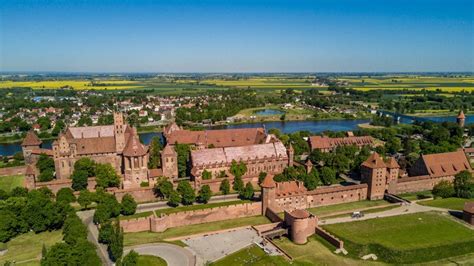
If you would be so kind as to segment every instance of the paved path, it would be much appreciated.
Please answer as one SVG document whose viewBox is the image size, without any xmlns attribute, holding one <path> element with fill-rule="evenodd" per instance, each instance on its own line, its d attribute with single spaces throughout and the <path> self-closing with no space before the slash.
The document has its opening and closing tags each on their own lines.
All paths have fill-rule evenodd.
<svg viewBox="0 0 474 266">
<path fill-rule="evenodd" d="M 88 230 L 88 239 L 90 242 L 95 244 L 97 248 L 96 251 L 99 256 L 101 259 L 103 265 L 114 265 L 114 264 L 109 258 L 107 250 L 107 246 L 99 243 L 98 240 L 98 235 L 99 235 L 97 226 L 93 223 L 93 217 L 95 210 L 87 210 L 89 211 L 85 211 L 77 212 L 77 214 L 84 224 L 87 226 Z"/>
<path fill-rule="evenodd" d="M 150 255 L 157 256 L 162 258 L 166 261 L 168 266 L 192 266 L 196 265 L 196 259 L 192 252 L 182 247 L 176 245 L 165 243 L 155 243 L 151 244 L 147 244 L 130 247 L 127 247 L 124 251 L 124 255 L 128 253 L 132 249 L 138 253 L 144 255 Z"/>
<path fill-rule="evenodd" d="M 408 205 L 403 205 L 397 208 L 375 213 L 369 213 L 364 215 L 364 217 L 359 218 L 355 219 L 349 216 L 345 217 L 334 218 L 325 220 L 321 220 L 317 223 L 320 225 L 340 223 L 356 221 L 377 218 L 394 216 L 413 213 L 432 211 L 436 211 L 447 212 L 447 210 L 445 209 L 438 208 L 419 205 L 415 203 L 412 203 Z"/>
</svg>

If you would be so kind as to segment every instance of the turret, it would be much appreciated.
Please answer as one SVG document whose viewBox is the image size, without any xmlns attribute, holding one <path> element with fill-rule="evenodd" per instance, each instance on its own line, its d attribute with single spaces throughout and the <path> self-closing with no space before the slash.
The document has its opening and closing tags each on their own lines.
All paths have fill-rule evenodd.
<svg viewBox="0 0 474 266">
<path fill-rule="evenodd" d="M 272 207 L 275 201 L 276 197 L 276 184 L 273 178 L 274 178 L 272 174 L 267 174 L 267 175 L 264 179 L 260 185 L 262 189 L 262 215 L 266 216 L 266 211 L 267 209 Z"/>
<path fill-rule="evenodd" d="M 460 110 L 459 114 L 458 115 L 456 121 L 457 119 L 457 123 L 460 127 L 464 127 L 465 123 L 465 118 L 466 118 L 464 113 L 463 110 Z"/>
<path fill-rule="evenodd" d="M 163 172 L 163 176 L 170 178 L 178 178 L 178 171 L 177 154 L 173 147 L 172 146 L 168 144 L 164 148 L 161 153 L 161 164 Z"/>
<path fill-rule="evenodd" d="M 123 149 L 124 149 L 126 144 L 125 141 L 125 129 L 126 127 L 124 123 L 124 119 L 122 113 L 114 113 L 114 126 L 115 136 L 116 152 L 118 153 L 122 153 Z"/>
<path fill-rule="evenodd" d="M 33 163 L 32 152 L 35 149 L 39 149 L 42 143 L 42 142 L 33 131 L 29 131 L 25 137 L 21 145 L 25 161 L 28 165 Z"/>
<path fill-rule="evenodd" d="M 294 162 L 294 150 L 292 145 L 290 144 L 287 150 L 288 156 L 288 167 L 293 166 Z"/>
</svg>

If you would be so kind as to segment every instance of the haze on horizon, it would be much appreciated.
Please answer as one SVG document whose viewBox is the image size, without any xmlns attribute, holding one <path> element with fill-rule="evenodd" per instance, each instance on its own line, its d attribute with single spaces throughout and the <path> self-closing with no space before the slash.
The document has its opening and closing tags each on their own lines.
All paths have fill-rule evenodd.
<svg viewBox="0 0 474 266">
<path fill-rule="evenodd" d="M 112 1 L 58 1 L 23 1 L 5 0 L 0 3 L 0 71 L 120 72 L 383 72 L 474 71 L 474 2 L 469 0 L 357 1 L 344 0 L 286 1 L 209 1 Z"/>
</svg>

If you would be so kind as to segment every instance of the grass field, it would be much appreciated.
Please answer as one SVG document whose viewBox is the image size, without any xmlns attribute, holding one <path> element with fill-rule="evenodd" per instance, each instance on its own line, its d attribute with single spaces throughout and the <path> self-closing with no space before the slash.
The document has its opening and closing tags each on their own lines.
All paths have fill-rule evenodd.
<svg viewBox="0 0 474 266">
<path fill-rule="evenodd" d="M 218 86 L 240 88 L 265 89 L 285 89 L 289 88 L 298 89 L 303 89 L 316 88 L 311 85 L 311 79 L 303 78 L 296 78 L 274 77 L 253 77 L 251 78 L 247 78 L 227 80 L 223 79 L 209 79 L 201 81 L 201 84 L 215 85 Z"/>
<path fill-rule="evenodd" d="M 420 90 L 424 89 L 434 91 L 439 90 L 446 93 L 459 92 L 464 90 L 469 92 L 474 90 L 474 77 L 447 77 L 425 76 L 406 75 L 404 76 L 394 76 L 388 75 L 386 76 L 382 76 L 370 77 L 366 76 L 362 77 L 342 77 L 338 80 L 349 82 L 349 86 L 357 90 L 365 91 L 372 90 L 402 90 L 406 89 L 415 90 Z"/>
<path fill-rule="evenodd" d="M 467 202 L 474 201 L 473 199 L 453 198 L 439 198 L 437 199 L 419 202 L 418 204 L 422 205 L 427 206 L 442 208 L 453 210 L 463 210 L 465 202 Z"/>
<path fill-rule="evenodd" d="M 12 176 L 4 176 L 0 177 L 0 189 L 4 190 L 8 192 L 12 190 L 13 188 L 18 187 L 23 187 L 24 177 L 23 175 L 14 175 Z"/>
<path fill-rule="evenodd" d="M 232 254 L 222 259 L 210 264 L 210 265 L 215 266 L 229 266 L 252 265 L 262 265 L 266 266 L 275 265 L 290 265 L 288 261 L 286 261 L 283 257 L 279 256 L 270 256 L 265 253 L 262 249 L 255 245 L 253 245 Z"/>
<path fill-rule="evenodd" d="M 344 241 L 345 247 L 349 251 L 349 256 L 357 258 L 372 253 L 376 254 L 381 261 L 392 263 L 417 263 L 442 259 L 472 253 L 474 252 L 474 235 L 473 230 L 455 221 L 451 218 L 445 215 L 433 212 L 404 215 L 345 223 L 328 225 L 323 227 Z"/>
<path fill-rule="evenodd" d="M 56 243 L 62 241 L 62 234 L 61 229 L 57 231 L 48 232 L 44 232 L 37 234 L 31 232 L 21 235 L 7 242 L 8 252 L 4 256 L 0 256 L 0 265 L 2 265 L 7 261 L 15 261 L 17 265 L 40 265 L 41 254 L 43 245 L 44 243 L 48 249 L 49 248 Z"/>
<path fill-rule="evenodd" d="M 252 201 L 246 200 L 236 200 L 234 201 L 230 201 L 214 203 L 201 204 L 197 204 L 186 206 L 182 206 L 174 208 L 170 208 L 162 209 L 155 210 L 155 213 L 158 217 L 162 214 L 168 214 L 186 211 L 198 210 L 211 208 L 225 206 L 240 204 L 249 203 Z"/>
<path fill-rule="evenodd" d="M 331 216 L 333 214 L 338 214 L 336 213 L 355 211 L 371 207 L 382 206 L 391 204 L 388 202 L 383 200 L 379 200 L 371 201 L 365 200 L 367 201 L 361 201 L 346 203 L 339 204 L 326 206 L 316 207 L 308 209 L 310 212 L 319 217 Z"/>
<path fill-rule="evenodd" d="M 427 198 L 433 197 L 431 191 L 419 191 L 421 192 L 406 193 L 398 195 L 398 196 L 407 200 L 412 201 Z"/>
<path fill-rule="evenodd" d="M 167 264 L 165 260 L 159 257 L 150 255 L 141 255 L 138 257 L 137 266 L 166 266 Z"/>
<path fill-rule="evenodd" d="M 264 224 L 270 222 L 266 217 L 262 216 L 252 216 L 254 217 L 249 217 L 206 223 L 173 228 L 168 229 L 164 232 L 160 233 L 152 232 L 124 233 L 124 246 L 130 246 L 149 243 L 166 241 L 164 240 L 166 239 L 185 236 L 219 230 L 234 228 L 244 226 Z"/>
<path fill-rule="evenodd" d="M 59 80 L 57 81 L 0 81 L 0 88 L 28 87 L 35 89 L 58 89 L 67 87 L 71 87 L 77 90 L 106 90 L 127 89 L 140 88 L 144 85 L 134 81 L 122 80 L 104 80 L 92 83 L 91 81 L 87 80 Z"/>
</svg>

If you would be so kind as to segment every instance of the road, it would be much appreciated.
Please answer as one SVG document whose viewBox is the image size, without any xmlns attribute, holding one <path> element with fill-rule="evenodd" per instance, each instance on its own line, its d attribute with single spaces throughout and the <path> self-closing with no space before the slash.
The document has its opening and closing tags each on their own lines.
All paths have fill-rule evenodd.
<svg viewBox="0 0 474 266">
<path fill-rule="evenodd" d="M 171 244 L 165 243 L 155 243 L 151 244 L 147 244 L 130 247 L 127 247 L 124 251 L 124 255 L 128 253 L 131 250 L 133 250 L 139 254 L 144 255 L 148 255 L 157 256 L 164 259 L 166 261 L 168 266 L 192 266 L 196 265 L 196 259 L 194 255 L 189 250 L 179 246 Z"/>
<path fill-rule="evenodd" d="M 103 265 L 114 265 L 114 264 L 109 258 L 107 250 L 107 246 L 99 243 L 98 240 L 98 235 L 99 235 L 97 226 L 93 223 L 93 217 L 95 210 L 89 210 L 85 211 L 77 212 L 77 214 L 84 224 L 87 226 L 88 230 L 88 240 L 96 245 L 96 251 L 99 256 L 101 259 Z"/>
</svg>

